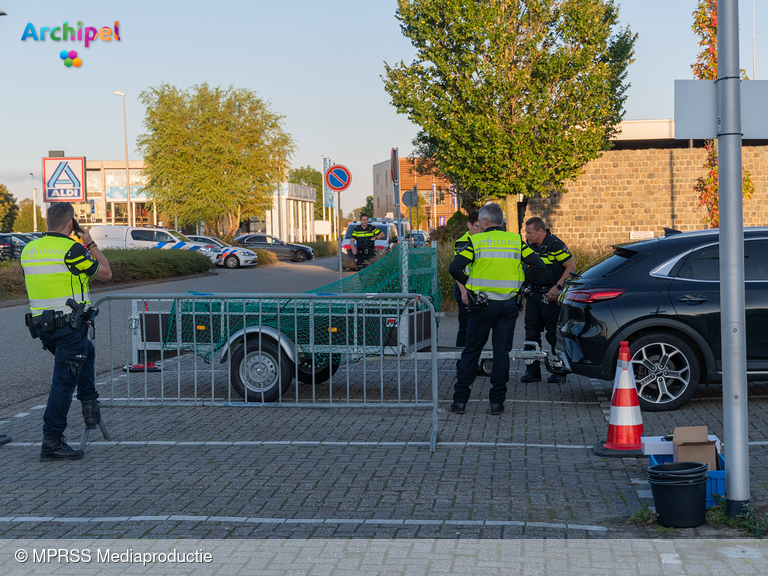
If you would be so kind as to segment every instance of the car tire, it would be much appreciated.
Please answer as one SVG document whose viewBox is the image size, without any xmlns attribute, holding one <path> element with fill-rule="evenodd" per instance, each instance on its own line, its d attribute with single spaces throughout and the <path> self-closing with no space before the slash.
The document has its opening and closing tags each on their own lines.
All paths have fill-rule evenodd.
<svg viewBox="0 0 768 576">
<path fill-rule="evenodd" d="M 297 262 L 304 262 L 308 259 L 308 255 L 306 251 L 302 250 L 297 250 L 294 254 L 293 260 Z"/>
<path fill-rule="evenodd" d="M 297 366 L 298 381 L 305 384 L 313 384 L 313 363 L 311 359 L 307 358 Z M 319 384 L 327 382 L 338 370 L 341 365 L 338 363 L 332 363 L 325 366 L 314 371 L 314 383 Z"/>
<path fill-rule="evenodd" d="M 684 340 L 674 335 L 660 332 L 643 335 L 630 343 L 631 360 L 638 392 L 640 407 L 648 412 L 656 412 L 674 410 L 686 404 L 696 391 L 700 379 L 699 361 L 694 349 Z"/>
<path fill-rule="evenodd" d="M 240 263 L 238 258 L 235 254 L 231 254 L 226 257 L 224 261 L 224 266 L 229 269 L 236 269 L 240 267 Z"/>
<path fill-rule="evenodd" d="M 479 362 L 480 371 L 484 376 L 489 377 L 491 376 L 493 365 L 493 359 L 484 359 Z"/>
<path fill-rule="evenodd" d="M 257 334 L 247 345 L 247 353 L 244 346 L 240 345 L 231 356 L 231 379 L 233 390 L 247 402 L 276 402 L 289 387 L 293 376 L 293 364 L 274 340 L 262 336 L 260 343 Z"/>
</svg>

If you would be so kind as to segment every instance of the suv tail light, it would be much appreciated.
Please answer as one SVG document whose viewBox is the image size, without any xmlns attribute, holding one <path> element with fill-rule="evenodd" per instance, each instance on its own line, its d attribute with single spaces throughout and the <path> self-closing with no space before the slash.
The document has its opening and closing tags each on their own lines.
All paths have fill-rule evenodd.
<svg viewBox="0 0 768 576">
<path fill-rule="evenodd" d="M 576 290 L 568 291 L 566 294 L 565 299 L 572 302 L 589 303 L 611 300 L 617 298 L 624 293 L 625 289 L 599 288 L 600 289 Z"/>
</svg>

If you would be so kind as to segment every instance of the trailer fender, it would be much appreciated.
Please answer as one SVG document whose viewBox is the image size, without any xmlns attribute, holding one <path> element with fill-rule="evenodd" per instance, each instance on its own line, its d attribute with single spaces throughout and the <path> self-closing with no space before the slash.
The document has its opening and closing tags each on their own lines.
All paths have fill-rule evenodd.
<svg viewBox="0 0 768 576">
<path fill-rule="evenodd" d="M 237 332 L 232 335 L 222 349 L 222 358 L 220 363 L 224 363 L 228 361 L 229 350 L 236 347 L 245 339 L 250 342 L 253 341 L 258 341 L 258 335 L 259 333 L 276 341 L 279 342 L 288 359 L 295 363 L 298 357 L 297 347 L 293 340 L 289 338 L 284 334 L 273 327 L 269 326 L 260 325 L 258 326 L 250 326 Z"/>
</svg>

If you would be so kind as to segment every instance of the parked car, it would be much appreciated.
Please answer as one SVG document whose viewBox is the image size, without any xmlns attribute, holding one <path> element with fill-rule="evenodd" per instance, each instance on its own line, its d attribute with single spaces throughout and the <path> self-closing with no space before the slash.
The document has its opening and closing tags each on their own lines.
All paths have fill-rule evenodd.
<svg viewBox="0 0 768 576">
<path fill-rule="evenodd" d="M 25 244 L 30 242 L 39 237 L 32 234 L 34 233 L 24 233 L 14 232 L 11 234 Z"/>
<path fill-rule="evenodd" d="M 421 230 L 410 231 L 409 238 L 412 246 L 417 247 L 423 247 L 428 245 L 428 234 Z"/>
<path fill-rule="evenodd" d="M 397 228 L 394 222 L 387 221 L 369 220 L 369 225 L 372 225 L 385 233 L 385 238 L 375 241 L 375 246 L 376 250 L 385 253 L 389 251 L 393 245 L 398 242 L 398 237 Z M 352 253 L 352 247 L 351 242 L 353 231 L 361 222 L 355 221 L 348 225 L 342 244 L 342 268 L 345 269 L 357 270 L 355 257 Z"/>
<path fill-rule="evenodd" d="M 242 266 L 257 265 L 258 261 L 258 257 L 253 251 L 243 248 L 235 247 L 219 238 L 199 235 L 191 235 L 187 237 L 192 241 L 205 244 L 210 247 L 220 251 L 217 259 L 216 264 L 232 269 Z"/>
<path fill-rule="evenodd" d="M 614 378 L 619 346 L 622 340 L 628 340 L 641 408 L 651 411 L 673 410 L 683 405 L 691 398 L 700 382 L 719 382 L 722 378 L 720 319 L 719 238 L 717 229 L 682 233 L 667 229 L 664 237 L 613 246 L 613 251 L 567 282 L 561 298 L 557 345 L 567 370 L 580 375 L 606 380 Z M 747 367 L 749 379 L 765 379 L 768 368 L 768 273 L 768 228 L 744 228 Z"/>
<path fill-rule="evenodd" d="M 0 261 L 4 261 L 14 259 L 19 259 L 23 246 L 21 246 L 18 240 L 14 238 L 12 234 L 6 233 L 0 233 Z"/>
<path fill-rule="evenodd" d="M 216 262 L 219 253 L 219 249 L 213 249 L 203 243 L 194 242 L 179 232 L 174 230 L 159 228 L 145 228 L 115 225 L 96 225 L 89 229 L 92 238 L 101 248 L 143 248 L 198 251 Z"/>
<path fill-rule="evenodd" d="M 273 253 L 279 258 L 292 260 L 298 262 L 302 262 L 314 259 L 314 253 L 311 247 L 299 244 L 292 244 L 284 242 L 275 237 L 263 234 L 247 234 L 238 237 L 233 240 L 234 243 L 251 250 L 260 249 L 267 250 Z"/>
</svg>

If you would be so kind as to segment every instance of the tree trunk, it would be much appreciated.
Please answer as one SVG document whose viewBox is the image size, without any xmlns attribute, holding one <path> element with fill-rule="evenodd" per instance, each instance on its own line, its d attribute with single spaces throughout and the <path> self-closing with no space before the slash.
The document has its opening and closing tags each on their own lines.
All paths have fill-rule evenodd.
<svg viewBox="0 0 768 576">
<path fill-rule="evenodd" d="M 506 203 L 505 212 L 507 228 L 507 232 L 521 233 L 517 226 L 518 224 L 518 219 L 517 194 L 508 194 L 506 197 Z"/>
</svg>

